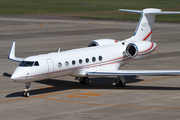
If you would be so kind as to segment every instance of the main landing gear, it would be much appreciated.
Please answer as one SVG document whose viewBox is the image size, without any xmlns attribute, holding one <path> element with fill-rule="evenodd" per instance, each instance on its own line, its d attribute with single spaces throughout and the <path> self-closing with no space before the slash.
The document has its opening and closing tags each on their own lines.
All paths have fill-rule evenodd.
<svg viewBox="0 0 180 120">
<path fill-rule="evenodd" d="M 25 83 L 25 87 L 23 95 L 25 97 L 29 97 L 31 95 L 29 93 L 31 82 L 27 82 L 29 83 Z"/>
<path fill-rule="evenodd" d="M 89 78 L 87 77 L 80 77 L 79 80 L 80 84 L 84 84 L 85 85 L 89 84 Z"/>
<path fill-rule="evenodd" d="M 126 81 L 124 77 L 122 76 L 117 76 L 116 82 L 116 86 L 119 87 L 125 87 L 126 83 Z M 75 80 L 79 80 L 79 83 L 82 84 L 86 85 L 89 84 L 89 78 L 87 77 L 76 77 Z"/>
<path fill-rule="evenodd" d="M 118 76 L 116 80 L 116 86 L 119 87 L 125 87 L 126 81 L 124 77 L 122 76 Z"/>
</svg>

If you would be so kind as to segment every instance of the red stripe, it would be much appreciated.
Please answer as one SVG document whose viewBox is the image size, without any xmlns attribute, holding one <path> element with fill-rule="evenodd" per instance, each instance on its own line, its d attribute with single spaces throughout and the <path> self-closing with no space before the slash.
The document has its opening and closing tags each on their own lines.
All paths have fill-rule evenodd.
<svg viewBox="0 0 180 120">
<path fill-rule="evenodd" d="M 152 30 L 151 32 L 141 41 L 145 41 L 152 33 Z"/>
<path fill-rule="evenodd" d="M 62 70 L 50 72 L 37 75 L 27 76 L 28 77 L 42 76 L 43 75 L 52 74 L 65 71 L 69 70 L 73 69 L 71 70 L 76 69 L 81 69 L 85 68 L 94 67 L 98 66 L 111 64 L 115 62 L 111 62 L 113 61 L 124 58 L 124 59 L 128 59 L 127 58 L 126 54 L 125 56 L 123 56 L 109 60 L 103 62 L 95 63 L 83 66 L 73 67 L 75 68 L 70 68 Z M 18 77 L 21 78 L 26 78 L 26 76 L 22 77 Z M 123 61 L 124 60 L 121 60 L 117 62 Z M 107 63 L 110 62 L 112 63 Z M 16 79 L 18 79 L 17 77 Z"/>
<path fill-rule="evenodd" d="M 146 55 L 152 52 L 157 49 L 157 45 L 154 49 L 144 54 L 137 55 L 140 56 Z"/>
<path fill-rule="evenodd" d="M 151 46 L 146 50 L 138 52 L 139 53 L 147 52 L 147 51 L 151 50 L 154 45 L 152 41 L 151 43 Z"/>
<path fill-rule="evenodd" d="M 62 72 L 69 71 L 67 70 L 81 69 L 85 68 L 94 67 L 98 66 L 105 65 L 113 64 L 122 62 L 132 59 L 127 57 L 127 56 L 123 56 L 110 60 L 98 63 L 86 65 L 84 66 L 80 66 L 72 68 L 70 68 L 62 70 L 52 72 L 48 73 L 41 74 L 37 75 L 27 76 L 30 77 L 40 76 L 44 75 L 57 73 Z M 148 50 L 151 50 L 153 46 L 153 42 L 150 43 L 152 43 L 151 47 L 144 51 L 141 51 L 141 53 L 143 53 L 149 51 L 150 52 L 143 54 L 137 56 L 140 56 L 146 55 L 154 51 L 157 47 L 157 46 L 151 51 Z M 26 76 L 22 77 L 18 77 L 21 78 L 26 78 Z M 112 63 L 107 63 L 107 62 L 111 62 Z M 117 60 L 119 61 L 114 61 Z M 121 60 L 118 60 L 119 59 Z"/>
</svg>

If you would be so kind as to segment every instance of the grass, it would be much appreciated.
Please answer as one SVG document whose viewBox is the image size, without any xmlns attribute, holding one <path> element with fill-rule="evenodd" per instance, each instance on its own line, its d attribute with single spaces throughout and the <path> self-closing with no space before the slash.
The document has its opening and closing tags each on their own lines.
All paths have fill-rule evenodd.
<svg viewBox="0 0 180 120">
<path fill-rule="evenodd" d="M 138 20 L 140 16 L 136 14 L 131 13 L 127 13 L 116 11 L 121 8 L 126 9 L 134 9 L 141 10 L 145 8 L 159 8 L 163 10 L 178 11 L 180 11 L 180 1 L 178 0 L 1 0 L 0 5 L 0 15 L 49 15 L 62 16 L 81 17 L 86 18 L 107 19 L 123 19 Z M 180 15 L 158 15 L 157 19 L 155 20 L 160 21 L 171 21 L 180 22 Z"/>
</svg>

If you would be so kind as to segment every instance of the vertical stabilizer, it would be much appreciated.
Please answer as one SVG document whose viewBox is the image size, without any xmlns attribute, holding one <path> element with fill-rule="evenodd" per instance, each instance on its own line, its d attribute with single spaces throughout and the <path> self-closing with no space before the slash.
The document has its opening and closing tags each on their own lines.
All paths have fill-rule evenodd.
<svg viewBox="0 0 180 120">
<path fill-rule="evenodd" d="M 147 14 L 145 13 L 152 12 L 159 12 L 162 10 L 158 9 L 144 9 L 141 14 L 141 18 L 137 27 L 133 36 L 135 37 L 133 38 L 137 41 L 147 41 L 151 40 L 151 37 L 154 24 L 155 16 L 155 14 Z"/>
<path fill-rule="evenodd" d="M 134 34 L 132 38 L 133 40 L 138 41 L 149 41 L 151 40 L 152 32 L 154 24 L 154 22 L 156 14 L 180 14 L 180 12 L 168 12 L 170 11 L 164 12 L 166 11 L 162 12 L 161 13 L 161 9 L 152 8 L 148 8 L 141 11 L 135 10 L 133 10 L 119 9 L 119 11 L 123 11 L 128 12 L 137 13 L 141 14 L 141 17 L 138 24 Z"/>
</svg>

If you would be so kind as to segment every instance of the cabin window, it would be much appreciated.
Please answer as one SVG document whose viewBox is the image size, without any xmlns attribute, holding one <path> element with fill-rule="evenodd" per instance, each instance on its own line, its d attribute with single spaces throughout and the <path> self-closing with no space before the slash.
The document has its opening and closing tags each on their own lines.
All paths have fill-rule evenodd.
<svg viewBox="0 0 180 120">
<path fill-rule="evenodd" d="M 102 56 L 99 56 L 99 61 L 102 61 Z"/>
<path fill-rule="evenodd" d="M 60 69 L 62 66 L 62 65 L 59 61 L 58 66 Z"/>
<path fill-rule="evenodd" d="M 34 64 L 34 66 L 39 66 L 39 64 L 37 60 Z"/>
<path fill-rule="evenodd" d="M 89 59 L 87 57 L 85 61 L 86 61 L 87 64 L 89 61 Z"/>
<path fill-rule="evenodd" d="M 82 64 L 82 59 L 79 59 L 79 64 Z"/>
<path fill-rule="evenodd" d="M 68 66 L 69 64 L 69 62 L 67 60 L 65 63 L 65 66 Z"/>
<path fill-rule="evenodd" d="M 94 57 L 92 57 L 92 61 L 95 62 L 96 60 L 96 58 Z"/>
<path fill-rule="evenodd" d="M 72 62 L 72 65 L 75 65 L 76 63 L 74 59 Z"/>
</svg>

